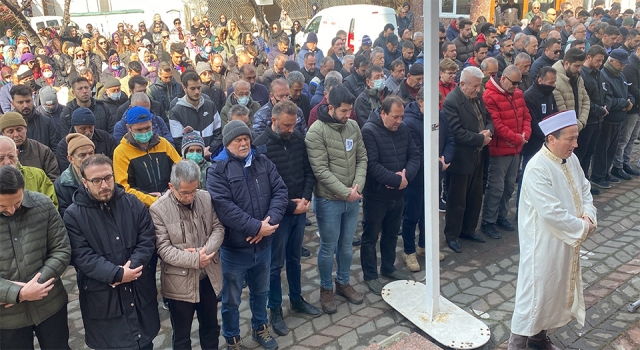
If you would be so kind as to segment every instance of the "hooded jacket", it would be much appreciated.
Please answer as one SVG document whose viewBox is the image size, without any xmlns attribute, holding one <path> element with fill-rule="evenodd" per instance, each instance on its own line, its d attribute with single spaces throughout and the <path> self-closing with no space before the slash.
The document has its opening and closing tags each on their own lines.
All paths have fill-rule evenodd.
<svg viewBox="0 0 640 350">
<path fill-rule="evenodd" d="M 246 238 L 256 236 L 261 229 L 261 221 L 268 217 L 271 225 L 278 224 L 282 219 L 288 204 L 287 188 L 276 167 L 264 154 L 258 154 L 253 147 L 247 159 L 240 159 L 229 152 L 225 147 L 213 160 L 207 174 L 207 189 L 211 196 L 214 209 L 220 220 L 225 225 L 225 236 L 222 247 L 230 251 L 249 253 L 256 253 L 271 247 L 272 236 L 263 237 L 261 241 L 255 244 L 250 244 Z"/>
<path fill-rule="evenodd" d="M 174 141 L 168 126 L 162 118 L 161 118 L 152 110 L 152 128 L 153 132 L 164 138 L 173 145 Z M 124 114 L 114 127 L 113 138 L 117 146 L 128 131 L 126 122 L 126 118 Z"/>
<path fill-rule="evenodd" d="M 31 139 L 35 140 L 48 147 L 55 153 L 60 137 L 52 119 L 45 116 L 41 116 L 34 108 L 30 116 L 24 118 L 27 124 L 27 137 Z"/>
<path fill-rule="evenodd" d="M 531 135 L 527 144 L 524 145 L 522 149 L 522 153 L 531 155 L 536 153 L 543 147 L 545 136 L 538 124 L 546 117 L 559 111 L 554 96 L 554 86 L 540 85 L 536 80 L 532 86 L 524 93 L 524 99 L 531 116 Z"/>
<path fill-rule="evenodd" d="M 43 117 L 50 118 L 58 134 L 58 136 L 60 136 L 59 129 L 60 116 L 64 107 L 63 105 L 57 104 L 56 105 L 52 111 L 50 112 L 45 109 L 43 105 L 39 105 L 36 109 L 36 113 Z"/>
<path fill-rule="evenodd" d="M 106 203 L 98 202 L 83 187 L 73 195 L 73 204 L 67 208 L 64 218 L 72 248 L 71 260 L 77 272 L 80 310 L 83 317 L 86 344 L 91 348 L 137 349 L 147 345 L 155 338 L 160 328 L 155 277 L 157 261 L 155 250 L 155 229 L 148 210 L 135 196 L 126 193 L 122 187 L 116 184 L 112 198 Z M 129 267 L 136 268 L 143 265 L 141 276 L 135 280 L 112 287 L 114 283 L 122 281 L 124 271 L 121 267 L 128 261 L 132 262 Z"/>
<path fill-rule="evenodd" d="M 399 189 L 403 178 L 395 173 L 406 170 L 405 176 L 407 181 L 411 182 L 419 171 L 421 160 L 420 152 L 415 144 L 409 128 L 402 122 L 396 131 L 391 131 L 384 125 L 380 115 L 382 110 L 378 108 L 372 111 L 368 120 L 362 128 L 362 136 L 367 154 L 367 170 L 366 181 L 363 195 L 369 198 L 382 201 L 397 200 L 403 196 L 404 190 Z"/>
<path fill-rule="evenodd" d="M 43 194 L 49 197 L 52 201 L 55 207 L 58 208 L 59 204 L 54 187 L 53 183 L 46 175 L 43 170 L 34 167 L 26 166 L 21 165 L 23 164 L 18 163 L 17 167 L 20 171 L 24 179 L 25 183 L 24 189 L 34 192 L 38 192 Z"/>
<path fill-rule="evenodd" d="M 314 191 L 316 196 L 325 200 L 336 200 L 336 196 L 341 200 L 346 200 L 350 193 L 350 189 L 357 184 L 359 194 L 364 190 L 367 170 L 367 154 L 361 132 L 356 122 L 350 119 L 344 124 L 335 120 L 330 116 L 327 105 L 319 105 L 317 113 L 319 118 L 311 126 L 305 140 L 310 163 L 317 181 Z"/>
<path fill-rule="evenodd" d="M 134 195 L 148 207 L 159 198 L 147 193 L 154 192 L 164 193 L 167 190 L 172 166 L 181 160 L 180 156 L 173 146 L 166 139 L 154 134 L 149 142 L 147 150 L 142 149 L 131 133 L 127 133 L 122 139 L 120 143 L 114 152 L 114 171 L 115 181 L 122 186 L 126 192 Z"/>
<path fill-rule="evenodd" d="M 69 165 L 66 170 L 62 172 L 61 176 L 55 181 L 54 186 L 59 203 L 58 211 L 63 218 L 66 210 L 73 202 L 73 196 L 76 190 L 83 188 L 83 185 L 80 180 L 80 174 L 76 173 L 76 172 L 72 165 Z"/>
<path fill-rule="evenodd" d="M 91 98 L 91 104 L 88 108 L 92 111 L 96 119 L 95 126 L 96 129 L 104 130 L 112 135 L 114 126 L 118 120 L 111 114 L 106 104 L 102 101 Z M 58 128 L 61 139 L 65 139 L 71 129 L 71 114 L 79 107 L 75 98 L 66 105 L 61 114 L 59 128 Z"/>
<path fill-rule="evenodd" d="M 495 130 L 492 139 L 489 143 L 490 156 L 511 156 L 518 155 L 522 149 L 522 139 L 524 133 L 524 139 L 527 140 L 531 137 L 531 116 L 524 100 L 523 93 L 519 88 L 515 88 L 514 94 L 509 94 L 494 78 L 490 78 L 482 97 L 488 112 L 490 113 Z"/>
<path fill-rule="evenodd" d="M 95 129 L 91 140 L 94 144 L 95 148 L 95 154 L 103 154 L 112 159 L 114 151 L 118 144 L 119 140 L 117 141 L 109 134 L 106 131 Z M 69 162 L 67 158 L 68 152 L 68 145 L 65 139 L 61 139 L 58 145 L 55 153 L 59 169 L 67 169 L 69 165 Z M 70 132 L 74 132 L 72 129 Z"/>
<path fill-rule="evenodd" d="M 20 206 L 12 216 L 0 215 L 0 236 L 3 242 L 0 247 L 0 303 L 15 305 L 9 308 L 0 307 L 0 329 L 16 329 L 40 324 L 67 304 L 68 297 L 61 278 L 70 262 L 71 252 L 67 231 L 50 198 L 43 194 L 25 189 L 23 199 Z M 43 273 L 38 282 L 43 283 L 52 278 L 56 278 L 52 288 L 45 297 L 37 301 L 17 302 L 21 287 L 9 281 L 14 281 L 27 283 L 39 272 Z"/>
<path fill-rule="evenodd" d="M 586 91 L 582 77 L 579 74 L 575 79 L 573 86 L 571 80 L 567 76 L 563 65 L 563 61 L 558 61 L 552 66 L 557 72 L 557 76 L 556 87 L 553 93 L 559 111 L 568 110 L 575 110 L 577 117 L 577 124 L 579 131 L 586 125 L 590 109 L 590 98 Z M 577 99 L 574 93 L 574 88 L 576 89 Z M 576 99 L 578 103 L 576 104 Z"/>
<path fill-rule="evenodd" d="M 199 132 L 206 145 L 213 145 L 214 140 L 220 137 L 221 133 L 221 119 L 215 104 L 211 101 L 201 96 L 197 108 L 187 101 L 187 95 L 178 99 L 177 103 L 171 110 L 169 116 L 169 127 L 177 149 L 181 149 L 182 145 L 182 137 L 184 128 L 188 126 L 192 127 L 194 131 Z"/>
</svg>

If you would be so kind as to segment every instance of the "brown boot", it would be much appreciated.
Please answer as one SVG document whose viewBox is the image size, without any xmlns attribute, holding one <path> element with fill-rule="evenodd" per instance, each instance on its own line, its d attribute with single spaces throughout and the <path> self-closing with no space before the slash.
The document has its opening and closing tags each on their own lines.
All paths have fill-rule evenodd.
<svg viewBox="0 0 640 350">
<path fill-rule="evenodd" d="M 327 314 L 332 314 L 337 312 L 337 307 L 334 298 L 334 294 L 332 289 L 325 289 L 321 287 L 321 292 L 320 299 L 322 310 Z"/>
<path fill-rule="evenodd" d="M 358 293 L 350 284 L 339 284 L 336 280 L 336 294 L 344 297 L 350 302 L 354 304 L 360 304 L 363 302 L 363 298 L 362 294 Z"/>
</svg>

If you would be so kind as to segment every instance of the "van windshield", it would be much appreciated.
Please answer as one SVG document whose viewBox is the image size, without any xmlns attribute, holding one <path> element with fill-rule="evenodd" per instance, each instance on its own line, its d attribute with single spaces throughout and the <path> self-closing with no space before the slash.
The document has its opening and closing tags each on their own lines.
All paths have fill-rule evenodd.
<svg viewBox="0 0 640 350">
<path fill-rule="evenodd" d="M 317 34 L 320 24 L 322 16 L 319 16 L 315 18 L 306 26 L 305 33 L 307 33 L 312 32 Z"/>
</svg>

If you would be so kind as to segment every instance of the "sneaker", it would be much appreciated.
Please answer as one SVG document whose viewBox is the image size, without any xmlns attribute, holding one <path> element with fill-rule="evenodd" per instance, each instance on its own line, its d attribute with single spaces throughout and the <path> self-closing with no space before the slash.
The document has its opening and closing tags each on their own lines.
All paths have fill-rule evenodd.
<svg viewBox="0 0 640 350">
<path fill-rule="evenodd" d="M 611 171 L 611 175 L 612 175 L 617 178 L 624 180 L 630 180 L 633 178 L 621 168 L 612 167 Z"/>
<path fill-rule="evenodd" d="M 640 171 L 636 169 L 635 169 L 630 165 L 627 164 L 623 164 L 623 170 L 628 174 L 634 176 L 640 176 Z"/>
<path fill-rule="evenodd" d="M 352 242 L 352 246 L 360 246 L 361 244 L 361 239 L 354 238 Z"/>
<path fill-rule="evenodd" d="M 611 187 L 610 183 L 606 181 L 604 179 L 597 182 L 593 181 L 591 181 L 591 184 L 597 187 L 604 189 L 610 189 Z"/>
<path fill-rule="evenodd" d="M 289 331 L 287 326 L 284 321 L 283 317 L 282 307 L 276 308 L 270 308 L 270 320 L 274 333 L 280 336 L 286 335 Z"/>
<path fill-rule="evenodd" d="M 413 272 L 417 272 L 420 271 L 420 265 L 417 260 L 416 255 L 416 253 L 409 254 L 403 253 L 403 259 L 409 270 Z"/>
<path fill-rule="evenodd" d="M 498 218 L 495 225 L 507 231 L 515 231 L 515 227 L 513 225 L 508 219 L 504 218 Z"/>
<path fill-rule="evenodd" d="M 416 247 L 416 254 L 417 256 L 421 256 L 421 257 L 425 256 L 425 248 L 421 247 L 417 246 L 419 247 Z"/>
<path fill-rule="evenodd" d="M 337 307 L 335 302 L 333 290 L 331 289 L 325 289 L 321 287 L 321 293 L 320 298 L 321 306 L 323 311 L 328 314 L 332 314 L 337 312 Z"/>
<path fill-rule="evenodd" d="M 606 180 L 608 182 L 611 184 L 619 184 L 621 181 L 616 177 L 609 175 L 607 175 Z"/>
<path fill-rule="evenodd" d="M 439 202 L 439 212 L 443 213 L 446 212 L 446 201 L 445 201 L 442 199 L 440 199 Z"/>
<path fill-rule="evenodd" d="M 378 279 L 373 279 L 375 280 L 366 280 L 364 281 L 367 286 L 371 292 L 372 293 L 376 295 L 381 295 L 381 294 L 383 287 L 381 283 L 380 283 Z"/>
<path fill-rule="evenodd" d="M 495 239 L 499 239 L 501 238 L 501 234 L 499 232 L 496 227 L 496 224 L 486 223 L 482 223 L 481 226 L 481 232 L 482 232 L 489 237 Z"/>
<path fill-rule="evenodd" d="M 397 270 L 396 270 L 391 273 L 381 273 L 381 275 L 390 279 L 397 280 L 411 280 L 411 277 Z"/>
<path fill-rule="evenodd" d="M 301 313 L 314 317 L 318 317 L 322 314 L 320 310 L 319 310 L 314 306 L 307 302 L 301 297 L 302 298 L 298 301 L 290 301 L 291 307 L 292 310 Z"/>
<path fill-rule="evenodd" d="M 270 334 L 266 325 L 262 324 L 259 328 L 252 330 L 252 339 L 261 345 L 264 349 L 269 350 L 278 350 L 278 345 L 274 338 Z"/>
<path fill-rule="evenodd" d="M 358 293 L 349 283 L 345 284 L 339 284 L 336 280 L 336 294 L 340 296 L 344 297 L 350 302 L 354 304 L 363 304 L 363 298 L 362 294 Z"/>
<path fill-rule="evenodd" d="M 229 338 L 226 339 L 227 343 L 227 350 L 243 350 L 241 338 L 238 335 L 237 337 L 233 337 Z"/>
</svg>

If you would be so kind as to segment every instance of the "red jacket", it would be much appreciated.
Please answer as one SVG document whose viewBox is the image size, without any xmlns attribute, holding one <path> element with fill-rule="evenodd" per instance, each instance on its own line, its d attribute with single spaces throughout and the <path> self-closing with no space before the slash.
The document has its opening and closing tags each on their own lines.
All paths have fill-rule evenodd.
<svg viewBox="0 0 640 350">
<path fill-rule="evenodd" d="M 507 93 L 493 77 L 486 83 L 486 88 L 483 94 L 483 100 L 494 124 L 494 134 L 492 139 L 489 144 L 490 156 L 505 156 L 516 155 L 520 153 L 522 149 L 522 134 L 524 133 L 526 141 L 530 138 L 531 132 L 531 116 L 529 112 L 524 99 L 522 90 L 516 88 L 512 96 Z"/>
<path fill-rule="evenodd" d="M 445 84 L 440 80 L 438 80 L 438 83 L 439 91 L 443 96 L 439 103 L 439 109 L 442 109 L 442 103 L 446 97 L 457 85 L 453 80 L 450 84 Z"/>
</svg>

